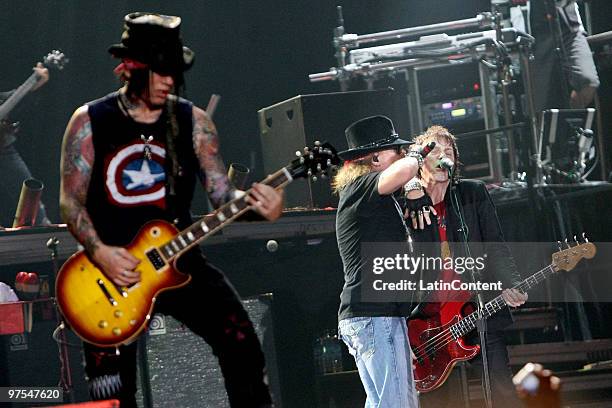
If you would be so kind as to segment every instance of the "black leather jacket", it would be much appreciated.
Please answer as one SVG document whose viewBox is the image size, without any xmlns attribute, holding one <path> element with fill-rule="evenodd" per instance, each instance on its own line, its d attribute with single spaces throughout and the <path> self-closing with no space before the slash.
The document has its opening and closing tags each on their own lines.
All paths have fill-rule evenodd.
<svg viewBox="0 0 612 408">
<path fill-rule="evenodd" d="M 445 197 L 446 208 L 447 238 L 454 257 L 467 256 L 468 249 L 472 258 L 486 255 L 486 267 L 483 271 L 480 280 L 486 282 L 494 282 L 501 281 L 504 289 L 512 287 L 520 282 L 521 278 L 511 253 L 505 242 L 495 207 L 489 195 L 484 182 L 477 180 L 461 180 L 456 184 L 448 187 Z M 436 223 L 432 221 L 432 225 L 422 230 L 412 231 L 412 237 L 416 244 L 414 249 L 418 250 L 418 242 L 439 242 L 439 235 Z M 512 321 L 508 312 L 500 312 L 500 316 L 490 325 L 501 328 Z M 485 296 L 486 301 L 494 296 Z M 466 237 L 469 249 L 465 245 Z M 471 278 L 466 277 L 466 282 Z"/>
</svg>

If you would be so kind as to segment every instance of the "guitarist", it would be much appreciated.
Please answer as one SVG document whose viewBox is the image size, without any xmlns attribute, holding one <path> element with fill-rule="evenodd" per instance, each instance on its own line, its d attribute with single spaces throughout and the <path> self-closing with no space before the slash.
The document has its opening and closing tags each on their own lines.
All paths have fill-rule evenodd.
<svg viewBox="0 0 612 408">
<path fill-rule="evenodd" d="M 414 140 L 416 145 L 424 146 L 433 141 L 437 144 L 426 158 L 418 176 L 405 186 L 407 197 L 406 223 L 412 227 L 412 237 L 417 242 L 440 242 L 440 254 L 442 258 L 464 256 L 466 239 L 473 257 L 487 253 L 486 269 L 480 279 L 484 281 L 501 281 L 504 288 L 510 288 L 521 281 L 508 247 L 503 242 L 503 236 L 495 208 L 483 182 L 457 179 L 457 166 L 459 154 L 454 136 L 446 129 L 440 126 L 433 126 Z M 502 329 L 513 321 L 507 309 L 488 320 L 487 345 L 492 394 L 495 407 L 515 407 L 519 405 L 513 389 L 506 348 Z M 449 299 L 448 294 L 429 293 L 429 302 L 420 303 L 416 313 L 423 317 L 439 318 L 440 310 Z M 424 406 L 440 407 L 457 405 L 455 397 L 448 395 L 448 387 L 443 386 L 438 390 L 421 396 Z M 505 289 L 502 294 L 508 306 L 517 307 L 527 301 L 527 295 L 512 289 Z M 469 270 L 462 275 L 444 269 L 436 279 L 460 278 L 464 282 L 470 282 Z M 470 340 L 478 341 L 478 334 L 475 329 Z M 477 367 L 482 367 L 482 362 L 475 361 Z"/>
<path fill-rule="evenodd" d="M 2 225 L 11 226 L 20 196 L 23 181 L 33 177 L 27 165 L 16 148 L 15 144 L 16 140 L 15 133 L 17 130 L 17 126 L 5 118 L 0 124 L 0 175 L 0 197 L 3 197 L 0 201 L 0 229 Z M 33 69 L 37 76 L 38 80 L 32 89 L 33 91 L 41 87 L 49 80 L 49 74 L 48 69 L 39 62 Z M 39 225 L 49 224 L 50 222 L 47 218 L 45 208 L 41 201 L 36 219 L 36 224 Z M 4 101 L 10 97 L 14 90 L 0 93 L 0 106 Z"/>
<path fill-rule="evenodd" d="M 205 112 L 188 101 L 174 96 L 183 86 L 183 74 L 193 63 L 193 52 L 183 44 L 179 33 L 181 18 L 148 13 L 131 13 L 126 16 L 121 43 L 110 46 L 109 52 L 122 61 L 115 70 L 125 84 L 121 89 L 77 109 L 67 126 L 62 149 L 60 202 L 62 217 L 77 240 L 84 246 L 90 257 L 116 285 L 127 286 L 139 282 L 138 260 L 124 248 L 136 236 L 140 226 L 153 219 L 163 219 L 174 223 L 181 229 L 191 224 L 189 209 L 195 181 L 199 177 L 213 205 L 218 207 L 236 196 L 237 192 L 230 184 L 219 151 L 219 143 L 215 125 Z M 189 285 L 158 295 L 155 310 L 175 317 L 210 344 L 220 363 L 231 407 L 270 407 L 271 399 L 264 377 L 264 357 L 253 327 L 235 291 L 222 272 L 206 262 L 197 247 L 180 259 L 178 270 L 193 274 Z M 122 407 L 136 407 L 136 341 L 117 350 L 84 345 L 86 370 L 92 399 L 120 398 Z M 273 221 L 282 214 L 283 194 L 264 184 L 255 184 L 248 201 L 261 216 Z"/>
</svg>

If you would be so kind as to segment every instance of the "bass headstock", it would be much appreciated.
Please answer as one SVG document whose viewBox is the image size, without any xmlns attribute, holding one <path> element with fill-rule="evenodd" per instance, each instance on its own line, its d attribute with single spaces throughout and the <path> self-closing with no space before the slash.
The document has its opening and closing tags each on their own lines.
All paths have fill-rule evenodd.
<svg viewBox="0 0 612 408">
<path fill-rule="evenodd" d="M 590 259 L 594 257 L 596 253 L 596 247 L 593 243 L 589 242 L 583 233 L 584 243 L 579 243 L 574 236 L 575 245 L 571 246 L 566 239 L 565 241 L 566 249 L 562 249 L 559 245 L 559 251 L 552 255 L 552 263 L 556 270 L 570 271 L 583 259 Z"/>
<path fill-rule="evenodd" d="M 327 142 L 323 143 L 317 141 L 312 148 L 306 147 L 301 151 L 296 152 L 297 158 L 291 162 L 287 169 L 293 178 L 312 178 L 314 182 L 319 177 L 328 177 L 329 173 L 334 167 L 339 165 L 340 161 L 335 148 Z"/>
<path fill-rule="evenodd" d="M 43 58 L 43 63 L 46 67 L 51 68 L 56 68 L 61 71 L 69 61 L 69 60 L 64 53 L 58 50 L 54 50 L 49 53 Z"/>
</svg>

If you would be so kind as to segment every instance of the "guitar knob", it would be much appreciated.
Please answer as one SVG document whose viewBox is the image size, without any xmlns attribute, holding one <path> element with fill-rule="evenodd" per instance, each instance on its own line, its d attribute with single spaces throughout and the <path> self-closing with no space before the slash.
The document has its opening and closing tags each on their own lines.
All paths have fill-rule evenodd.
<svg viewBox="0 0 612 408">
<path fill-rule="evenodd" d="M 116 327 L 112 329 L 112 331 L 114 335 L 118 336 L 121 335 L 122 331 L 120 328 Z"/>
<path fill-rule="evenodd" d="M 129 323 L 131 326 L 135 326 L 137 322 L 135 319 L 131 319 L 129 322 Z"/>
<path fill-rule="evenodd" d="M 99 320 L 98 327 L 103 329 L 107 327 L 108 326 L 108 322 L 104 320 L 101 320 L 100 322 Z"/>
<path fill-rule="evenodd" d="M 121 318 L 123 316 L 123 312 L 120 310 L 115 310 L 114 312 L 114 316 L 117 318 Z"/>
</svg>

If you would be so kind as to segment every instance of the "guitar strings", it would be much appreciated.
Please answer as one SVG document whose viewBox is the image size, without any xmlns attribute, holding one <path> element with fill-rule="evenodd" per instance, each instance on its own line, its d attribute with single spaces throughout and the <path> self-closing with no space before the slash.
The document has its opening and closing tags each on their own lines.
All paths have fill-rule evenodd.
<svg viewBox="0 0 612 408">
<path fill-rule="evenodd" d="M 457 323 L 447 328 L 413 350 L 417 358 L 423 358 L 431 355 L 440 348 L 445 346 L 455 340 L 451 331 L 452 328 L 469 318 L 478 312 L 473 312 Z M 515 289 L 519 289 L 523 292 L 533 286 L 528 283 L 529 279 L 535 277 L 535 285 L 547 278 L 544 275 L 542 280 L 538 279 L 537 274 L 543 274 L 547 269 L 554 273 L 553 265 L 549 265 L 514 287 Z M 508 306 L 500 295 L 487 304 L 485 308 L 488 312 L 488 305 L 496 303 L 501 299 L 504 303 L 504 306 Z M 473 327 L 470 331 L 463 333 L 460 337 L 472 331 Z M 496 309 L 494 305 L 492 309 Z"/>
<path fill-rule="evenodd" d="M 445 346 L 455 340 L 454 335 L 451 330 L 453 328 L 458 326 L 462 322 L 470 318 L 478 312 L 473 312 L 460 321 L 447 328 L 416 348 L 414 352 L 416 356 L 421 358 L 433 355 L 438 349 Z M 470 332 L 474 329 L 472 327 L 468 332 L 464 333 L 456 339 Z M 501 298 L 501 296 L 492 301 L 490 304 Z M 488 306 L 484 307 L 488 310 Z M 419 352 L 420 356 L 417 355 Z"/>
</svg>

